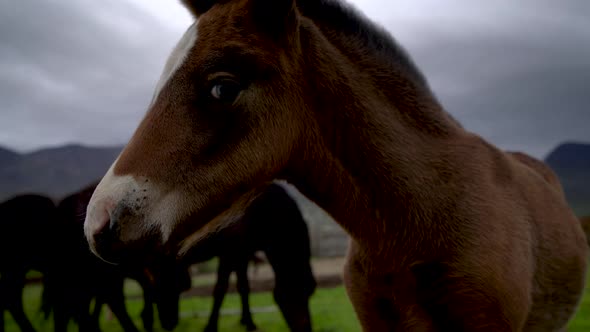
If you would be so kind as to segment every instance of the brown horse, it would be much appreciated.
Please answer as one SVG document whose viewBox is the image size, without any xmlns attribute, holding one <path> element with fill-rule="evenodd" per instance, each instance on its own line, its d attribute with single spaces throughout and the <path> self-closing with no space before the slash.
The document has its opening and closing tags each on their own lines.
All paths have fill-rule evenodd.
<svg viewBox="0 0 590 332">
<path fill-rule="evenodd" d="M 584 288 L 588 252 L 583 229 L 558 188 L 539 172 L 540 168 L 500 150 L 462 127 L 444 111 L 418 69 L 390 36 L 347 5 L 337 0 L 187 0 L 183 1 L 198 20 L 186 31 L 167 63 L 147 113 L 127 146 L 101 181 L 89 205 L 85 231 L 93 251 L 105 259 L 117 261 L 148 254 L 148 250 L 183 253 L 195 243 L 242 214 L 245 207 L 272 178 L 286 179 L 327 211 L 347 230 L 352 239 L 345 271 L 346 287 L 364 331 L 562 331 L 575 312 Z"/>
</svg>

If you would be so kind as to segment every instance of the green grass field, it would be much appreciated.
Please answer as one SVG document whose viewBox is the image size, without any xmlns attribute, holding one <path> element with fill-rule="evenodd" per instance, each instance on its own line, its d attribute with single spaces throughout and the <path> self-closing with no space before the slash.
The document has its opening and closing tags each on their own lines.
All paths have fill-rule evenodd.
<svg viewBox="0 0 590 332">
<path fill-rule="evenodd" d="M 311 306 L 314 331 L 323 332 L 347 332 L 360 331 L 354 312 L 347 298 L 343 287 L 326 289 L 318 289 L 311 300 Z M 254 319 L 260 331 L 280 332 L 288 330 L 269 293 L 252 294 L 250 299 L 252 308 L 268 309 L 263 312 L 254 313 Z M 181 303 L 181 313 L 183 317 L 177 331 L 202 331 L 206 323 L 212 300 L 208 297 L 184 298 Z M 26 288 L 24 294 L 25 310 L 39 331 L 53 331 L 52 322 L 43 320 L 38 311 L 41 285 L 31 285 Z M 590 331 L 590 289 L 587 289 L 580 310 L 570 326 L 569 332 Z M 242 331 L 239 322 L 239 315 L 235 314 L 222 315 L 220 322 L 220 332 L 227 331 Z M 141 327 L 139 315 L 143 303 L 140 299 L 127 301 L 128 310 L 134 319 L 137 326 Z M 102 331 L 123 332 L 115 318 L 108 319 L 104 309 L 101 321 Z M 239 300 L 236 294 L 229 294 L 224 301 L 223 310 L 240 309 Z M 6 314 L 6 332 L 15 332 L 20 331 L 12 320 L 10 315 Z M 136 284 L 129 282 L 125 292 L 129 294 L 137 294 L 139 290 Z M 156 322 L 156 331 L 163 331 Z M 69 331 L 76 331 L 75 326 L 71 325 Z"/>
</svg>

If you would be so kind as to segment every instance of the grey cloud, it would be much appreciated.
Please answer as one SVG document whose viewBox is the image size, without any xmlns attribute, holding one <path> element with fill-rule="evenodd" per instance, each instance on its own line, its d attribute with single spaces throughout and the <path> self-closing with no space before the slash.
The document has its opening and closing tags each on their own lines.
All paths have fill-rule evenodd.
<svg viewBox="0 0 590 332">
<path fill-rule="evenodd" d="M 445 20 L 426 22 L 401 22 L 389 24 L 396 27 L 405 24 L 398 37 L 407 46 L 418 64 L 426 74 L 433 89 L 445 107 L 470 129 L 503 148 L 523 150 L 541 157 L 558 144 L 566 140 L 590 142 L 590 42 L 590 21 L 584 18 L 590 11 L 590 1 L 569 1 L 555 2 L 526 0 L 506 7 L 512 9 L 511 15 L 497 17 L 497 23 L 476 25 L 477 14 L 469 24 Z M 475 24 L 474 29 L 469 29 L 470 24 Z"/>
<path fill-rule="evenodd" d="M 16 148 L 25 149 L 74 141 L 97 144 L 121 144 L 126 140 L 144 111 L 166 56 L 177 38 L 177 34 L 142 10 L 123 1 L 38 1 L 26 0 L 21 2 L 0 2 L 0 91 L 0 143 Z"/>
<path fill-rule="evenodd" d="M 376 19 L 408 49 L 428 78 L 434 91 L 448 110 L 472 130 L 504 148 L 525 150 L 541 158 L 550 149 L 564 140 L 590 141 L 590 19 L 590 2 L 586 0 L 502 0 L 485 2 L 464 0 L 399 0 L 365 0 L 356 1 L 369 17 Z M 108 0 L 98 2 L 91 0 L 56 1 L 24 0 L 16 2 L 0 1 L 0 144 L 21 149 L 71 142 L 98 144 L 121 144 L 127 140 L 144 112 L 166 57 L 182 33 L 177 22 L 162 21 L 142 9 L 142 1 Z M 180 5 L 167 2 L 161 6 Z"/>
</svg>

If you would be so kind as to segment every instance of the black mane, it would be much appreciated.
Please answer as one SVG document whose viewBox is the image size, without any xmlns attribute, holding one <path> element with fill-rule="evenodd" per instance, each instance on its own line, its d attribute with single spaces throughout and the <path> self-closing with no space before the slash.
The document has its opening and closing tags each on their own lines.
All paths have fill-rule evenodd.
<svg viewBox="0 0 590 332">
<path fill-rule="evenodd" d="M 371 21 L 349 4 L 340 0 L 297 0 L 297 6 L 303 15 L 308 17 L 325 23 L 349 37 L 353 37 L 358 40 L 361 44 L 376 52 L 376 54 L 388 64 L 400 68 L 411 78 L 423 86 L 427 86 L 427 82 L 424 76 L 418 69 L 408 54 L 394 39 L 389 32 Z"/>
</svg>

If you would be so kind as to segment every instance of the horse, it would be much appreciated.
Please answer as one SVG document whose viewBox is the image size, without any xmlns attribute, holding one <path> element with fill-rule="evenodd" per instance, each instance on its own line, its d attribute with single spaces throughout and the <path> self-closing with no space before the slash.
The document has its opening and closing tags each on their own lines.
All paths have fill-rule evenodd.
<svg viewBox="0 0 590 332">
<path fill-rule="evenodd" d="M 139 332 L 129 315 L 125 306 L 125 297 L 123 288 L 125 279 L 130 278 L 136 280 L 142 288 L 144 295 L 144 308 L 141 315 L 145 331 L 153 331 L 153 311 L 154 293 L 148 271 L 142 266 L 123 267 L 110 264 L 99 259 L 90 252 L 83 231 L 83 222 L 87 205 L 92 193 L 96 187 L 96 183 L 90 185 L 78 192 L 63 198 L 57 205 L 57 217 L 59 221 L 60 240 L 56 245 L 59 251 L 58 257 L 52 261 L 52 271 L 44 280 L 45 285 L 42 297 L 42 309 L 47 317 L 53 311 L 56 331 L 66 331 L 68 321 L 73 320 L 78 324 L 81 331 L 99 331 L 99 316 L 103 305 L 107 304 L 120 323 L 125 332 Z M 174 279 L 175 285 L 186 285 L 185 279 L 191 281 L 187 270 L 183 279 Z M 172 325 L 176 322 L 163 319 L 161 325 Z M 92 310 L 92 300 L 96 301 Z"/>
<path fill-rule="evenodd" d="M 36 270 L 45 274 L 49 268 L 49 263 L 54 255 L 53 243 L 57 237 L 52 224 L 55 219 L 55 204 L 49 197 L 33 194 L 23 194 L 12 198 L 0 204 L 0 258 L 0 331 L 4 331 L 4 312 L 9 311 L 22 332 L 34 332 L 34 328 L 24 311 L 22 300 L 23 292 L 26 282 L 26 274 L 31 270 Z"/>
<path fill-rule="evenodd" d="M 103 262 L 92 254 L 88 249 L 83 236 L 83 225 L 84 209 L 78 204 L 92 194 L 92 190 L 86 189 L 63 198 L 57 205 L 59 225 L 62 235 L 57 245 L 60 252 L 59 259 L 53 262 L 53 273 L 49 274 L 44 280 L 45 287 L 42 295 L 42 307 L 46 317 L 53 312 L 53 316 L 57 331 L 66 331 L 68 323 L 71 319 L 77 323 L 81 331 L 99 331 L 98 318 L 102 302 L 108 302 L 111 309 L 120 322 L 124 331 L 138 332 L 127 312 L 124 305 L 123 290 L 124 275 L 116 266 Z M 97 303 L 95 312 L 91 314 L 92 302 L 95 298 Z"/>
<path fill-rule="evenodd" d="M 58 208 L 50 198 L 39 195 L 28 194 L 18 196 L 5 202 L 0 205 L 0 215 L 2 215 L 2 234 L 0 255 L 0 306 L 3 319 L 5 310 L 9 311 L 22 331 L 36 331 L 24 313 L 22 299 L 22 291 L 26 282 L 26 273 L 31 270 L 37 270 L 43 274 L 42 310 L 46 317 L 54 310 L 54 331 L 66 331 L 68 319 L 74 319 L 79 325 L 82 331 L 98 330 L 98 314 L 103 302 L 108 304 L 120 320 L 125 331 L 137 331 L 124 309 L 123 286 L 124 275 L 111 265 L 103 262 L 89 252 L 83 232 L 83 223 L 75 204 L 78 194 L 61 201 Z M 93 319 L 89 313 L 91 299 L 98 297 Z M 87 195 L 86 203 L 91 196 L 84 191 L 78 195 Z M 73 219 L 69 217 L 77 218 L 78 223 L 67 223 Z M 100 290 L 92 289 L 93 285 L 100 285 Z M 4 322 L 0 321 L 0 330 L 4 329 Z M 69 211 L 74 215 L 68 216 Z"/>
<path fill-rule="evenodd" d="M 84 228 L 93 253 L 106 260 L 119 262 L 157 252 L 185 253 L 191 246 L 240 217 L 248 205 L 272 179 L 284 179 L 325 210 L 347 231 L 351 239 L 343 274 L 345 287 L 364 331 L 563 331 L 576 311 L 584 288 L 588 257 L 586 238 L 580 223 L 559 190 L 542 176 L 538 169 L 505 152 L 458 123 L 443 108 L 425 78 L 404 49 L 390 35 L 351 6 L 338 0 L 183 0 L 195 19 L 169 56 L 146 113 L 127 145 L 106 173 L 90 200 Z"/>
<path fill-rule="evenodd" d="M 153 303 L 157 307 L 161 324 L 167 330 L 173 330 L 178 324 L 178 304 L 181 293 L 190 288 L 190 277 L 187 272 L 190 265 L 207 261 L 215 257 L 219 258 L 216 284 L 213 293 L 213 307 L 205 331 L 217 331 L 220 309 L 228 287 L 231 273 L 236 272 L 237 288 L 241 298 L 242 314 L 240 322 L 250 331 L 257 330 L 249 306 L 249 283 L 247 273 L 248 264 L 254 258 L 257 251 L 263 251 L 275 272 L 275 284 L 273 295 L 291 331 L 311 331 L 311 321 L 308 305 L 309 297 L 313 294 L 316 284 L 309 261 L 311 256 L 308 229 L 296 203 L 280 185 L 272 184 L 254 201 L 240 220 L 192 248 L 179 262 L 174 257 L 160 256 L 129 266 L 114 266 L 87 255 L 85 239 L 79 247 L 69 246 L 69 251 L 81 252 L 85 255 L 74 264 L 76 272 L 64 270 L 73 280 L 61 278 L 69 288 L 75 285 L 76 291 L 60 291 L 60 299 L 68 299 L 64 294 L 88 294 L 85 301 L 69 307 L 87 309 L 91 298 L 96 298 L 95 314 L 103 303 L 108 304 L 121 322 L 125 331 L 133 331 L 133 326 L 124 308 L 123 281 L 126 276 L 138 281 L 144 291 L 144 308 L 141 314 L 146 330 L 150 331 L 153 324 Z M 62 200 L 58 205 L 61 220 L 67 220 L 75 234 L 68 235 L 70 239 L 81 239 L 80 228 L 91 193 L 96 189 L 94 184 Z"/>
<path fill-rule="evenodd" d="M 237 287 L 241 300 L 242 311 L 240 323 L 250 332 L 257 329 L 252 317 L 249 304 L 249 282 L 247 273 L 249 261 L 254 257 L 257 251 L 263 251 L 275 274 L 275 281 L 273 296 L 290 330 L 296 332 L 311 332 L 312 328 L 308 302 L 316 287 L 316 283 L 310 263 L 311 253 L 308 229 L 297 204 L 279 184 L 272 184 L 251 203 L 240 220 L 201 241 L 193 247 L 182 257 L 180 264 L 188 266 L 218 257 L 217 281 L 213 293 L 213 307 L 205 331 L 210 332 L 217 331 L 220 309 L 228 287 L 231 273 L 235 271 L 237 278 Z M 159 276 L 154 277 L 155 288 L 164 294 L 175 294 L 174 290 L 167 290 L 175 284 L 167 281 L 170 269 L 158 269 Z"/>
</svg>

